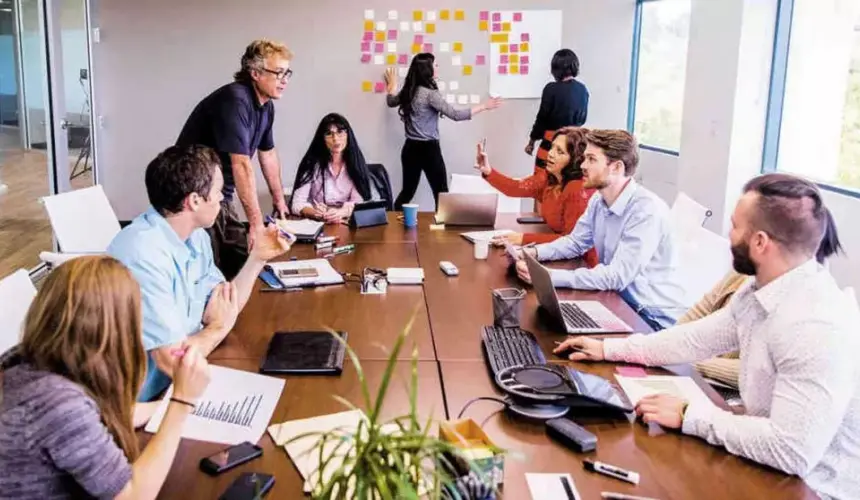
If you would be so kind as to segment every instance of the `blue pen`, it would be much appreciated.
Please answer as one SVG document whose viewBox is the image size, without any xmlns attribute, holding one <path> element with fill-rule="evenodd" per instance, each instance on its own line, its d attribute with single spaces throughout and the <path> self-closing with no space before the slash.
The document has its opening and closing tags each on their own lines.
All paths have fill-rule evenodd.
<svg viewBox="0 0 860 500">
<path fill-rule="evenodd" d="M 264 221 L 270 224 L 274 224 L 277 227 L 280 234 L 290 242 L 294 242 L 296 239 L 296 237 L 280 228 L 280 227 L 277 223 L 270 215 L 266 215 Z"/>
</svg>

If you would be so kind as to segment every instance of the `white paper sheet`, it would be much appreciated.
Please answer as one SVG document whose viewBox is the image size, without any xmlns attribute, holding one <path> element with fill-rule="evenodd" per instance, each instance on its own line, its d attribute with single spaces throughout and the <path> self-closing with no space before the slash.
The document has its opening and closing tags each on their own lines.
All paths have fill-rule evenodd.
<svg viewBox="0 0 860 500">
<path fill-rule="evenodd" d="M 683 376 L 662 376 L 628 377 L 616 374 L 615 377 L 627 396 L 631 404 L 635 406 L 642 398 L 649 395 L 665 393 L 679 397 L 691 402 L 697 402 L 714 405 L 710 399 L 692 378 Z"/>
<path fill-rule="evenodd" d="M 569 496 L 562 481 L 562 477 L 566 479 L 568 485 L 576 500 L 581 499 L 570 474 L 566 473 L 552 474 L 554 473 L 526 473 L 526 478 L 533 500 L 568 500 Z"/>
<path fill-rule="evenodd" d="M 276 273 L 280 270 L 287 269 L 313 268 L 317 270 L 318 276 L 314 277 L 307 277 L 283 279 L 279 278 L 287 287 L 318 286 L 344 283 L 344 279 L 338 271 L 333 268 L 329 260 L 324 259 L 315 259 L 275 262 L 269 264 Z"/>
<path fill-rule="evenodd" d="M 513 233 L 513 231 L 508 229 L 504 229 L 500 230 L 478 231 L 460 233 L 461 236 L 473 243 L 478 239 L 483 240 L 489 240 L 495 237 L 500 236 L 507 234 Z"/>
<path fill-rule="evenodd" d="M 91 187 L 42 198 L 50 220 L 52 228 L 62 251 L 74 253 L 94 253 L 105 252 L 110 243 L 121 229 L 115 213 L 110 205 L 101 185 L 96 185 Z"/>
<path fill-rule="evenodd" d="M 36 294 L 36 290 L 26 270 L 21 269 L 0 280 L 0 354 L 19 343 L 24 320 L 30 305 Z"/>
<path fill-rule="evenodd" d="M 198 401 L 196 410 L 185 421 L 182 432 L 182 438 L 233 445 L 246 441 L 257 443 L 270 423 L 271 418 L 283 390 L 285 380 L 254 373 L 217 366 L 210 366 L 210 383 Z M 145 430 L 153 434 L 158 430 L 164 417 L 173 389 L 171 385 Z"/>
</svg>

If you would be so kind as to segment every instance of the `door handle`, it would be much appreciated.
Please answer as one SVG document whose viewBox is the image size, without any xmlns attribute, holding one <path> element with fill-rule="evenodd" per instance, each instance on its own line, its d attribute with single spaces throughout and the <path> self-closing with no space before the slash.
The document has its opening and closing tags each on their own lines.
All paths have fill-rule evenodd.
<svg viewBox="0 0 860 500">
<path fill-rule="evenodd" d="M 64 129 L 62 130 L 67 130 L 69 126 L 70 125 L 68 121 L 64 119 L 63 119 L 59 121 L 60 128 Z"/>
</svg>

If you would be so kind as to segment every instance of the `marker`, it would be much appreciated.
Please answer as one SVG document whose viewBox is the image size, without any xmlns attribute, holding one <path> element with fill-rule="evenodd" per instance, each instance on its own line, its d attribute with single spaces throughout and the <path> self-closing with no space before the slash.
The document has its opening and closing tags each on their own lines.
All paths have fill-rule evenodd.
<svg viewBox="0 0 860 500">
<path fill-rule="evenodd" d="M 335 255 L 343 253 L 349 252 L 355 249 L 355 245 L 353 244 L 350 244 L 339 247 L 333 248 L 332 250 L 332 254 Z"/>
<path fill-rule="evenodd" d="M 596 461 L 588 460 L 584 460 L 583 465 L 586 470 L 599 473 L 634 484 L 639 484 L 640 477 L 638 473 L 632 471 L 628 471 L 611 465 Z"/>
<path fill-rule="evenodd" d="M 265 222 L 270 223 L 268 224 L 273 224 L 277 227 L 280 234 L 289 241 L 292 242 L 296 240 L 296 237 L 280 228 L 280 227 L 277 223 L 270 215 L 265 215 Z"/>
<path fill-rule="evenodd" d="M 325 236 L 317 238 L 316 243 L 320 244 L 324 243 L 333 242 L 337 240 L 339 238 L 336 236 Z"/>
<path fill-rule="evenodd" d="M 648 497 L 637 496 L 620 493 L 608 492 L 601 492 L 601 498 L 608 500 L 656 500 L 656 499 Z"/>
<path fill-rule="evenodd" d="M 331 240 L 323 242 L 321 242 L 316 244 L 315 247 L 316 250 L 319 250 L 331 247 L 335 244 L 335 241 Z"/>
</svg>

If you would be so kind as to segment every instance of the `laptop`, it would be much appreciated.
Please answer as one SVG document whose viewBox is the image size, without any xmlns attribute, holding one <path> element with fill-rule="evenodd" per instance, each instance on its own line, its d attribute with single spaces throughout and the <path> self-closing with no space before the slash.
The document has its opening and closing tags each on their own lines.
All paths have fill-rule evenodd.
<svg viewBox="0 0 860 500">
<path fill-rule="evenodd" d="M 631 332 L 633 329 L 598 301 L 589 300 L 577 301 L 559 301 L 548 270 L 538 262 L 531 254 L 526 252 L 525 257 L 532 283 L 540 305 L 570 334 L 585 334 Z"/>
<path fill-rule="evenodd" d="M 498 193 L 440 193 L 438 209 L 435 217 L 436 223 L 457 226 L 494 226 L 496 221 L 498 201 Z"/>
</svg>

